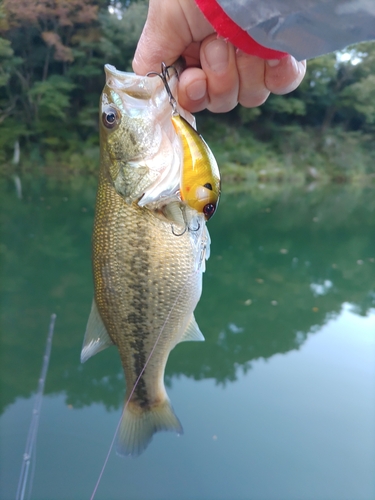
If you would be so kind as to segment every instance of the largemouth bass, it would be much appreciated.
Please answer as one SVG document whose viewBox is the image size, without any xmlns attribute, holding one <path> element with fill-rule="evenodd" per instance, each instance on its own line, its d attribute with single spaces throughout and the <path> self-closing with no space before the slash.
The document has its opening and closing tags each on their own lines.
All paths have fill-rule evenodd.
<svg viewBox="0 0 375 500">
<path fill-rule="evenodd" d="M 203 214 L 188 210 L 181 200 L 179 188 L 183 158 L 181 142 L 172 124 L 170 103 L 162 80 L 156 77 L 142 77 L 118 71 L 113 66 L 105 65 L 106 83 L 101 96 L 100 113 L 100 133 L 101 159 L 93 235 L 93 253 L 94 297 L 81 355 L 82 362 L 106 347 L 115 344 L 119 352 L 126 379 L 125 405 L 119 431 L 118 452 L 123 455 L 137 456 L 145 449 L 155 432 L 162 430 L 172 430 L 182 434 L 182 427 L 172 408 L 164 386 L 164 372 L 169 353 L 177 343 L 187 340 L 204 340 L 193 314 L 202 291 L 202 273 L 209 254 L 209 238 Z M 193 116 L 179 108 L 178 113 L 194 126 Z M 196 229 L 183 231 L 186 221 Z M 176 77 L 170 80 L 171 88 L 175 88 Z"/>
</svg>

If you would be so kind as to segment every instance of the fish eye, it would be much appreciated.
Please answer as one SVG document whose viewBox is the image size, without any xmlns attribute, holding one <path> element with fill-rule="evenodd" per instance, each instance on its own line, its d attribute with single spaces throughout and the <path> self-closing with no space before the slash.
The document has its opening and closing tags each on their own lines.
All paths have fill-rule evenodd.
<svg viewBox="0 0 375 500">
<path fill-rule="evenodd" d="M 102 113 L 102 120 L 105 127 L 111 129 L 115 127 L 118 123 L 118 113 L 116 109 L 111 107 L 106 110 Z"/>
<path fill-rule="evenodd" d="M 206 218 L 206 220 L 209 220 L 214 214 L 216 210 L 216 204 L 211 203 L 207 203 L 203 208 L 203 212 Z"/>
</svg>

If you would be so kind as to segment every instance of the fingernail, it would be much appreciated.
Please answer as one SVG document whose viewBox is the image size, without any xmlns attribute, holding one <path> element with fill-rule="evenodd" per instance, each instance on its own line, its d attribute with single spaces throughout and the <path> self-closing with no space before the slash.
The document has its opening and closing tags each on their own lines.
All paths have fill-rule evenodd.
<svg viewBox="0 0 375 500">
<path fill-rule="evenodd" d="M 300 64 L 295 58 L 291 56 L 291 62 L 296 73 L 299 74 L 301 69 Z"/>
<path fill-rule="evenodd" d="M 201 80 L 198 80 L 194 82 L 187 86 L 186 91 L 187 96 L 193 101 L 198 101 L 200 100 L 205 96 L 206 92 L 206 82 Z"/>
<path fill-rule="evenodd" d="M 275 67 L 280 64 L 281 60 L 277 59 L 273 59 L 275 60 L 268 60 L 266 61 L 269 66 L 271 67 Z"/>
<path fill-rule="evenodd" d="M 229 60 L 229 51 L 228 44 L 224 41 L 220 39 L 215 39 L 208 44 L 205 48 L 205 56 L 206 60 L 212 71 L 217 73 L 224 72 L 227 68 Z"/>
</svg>

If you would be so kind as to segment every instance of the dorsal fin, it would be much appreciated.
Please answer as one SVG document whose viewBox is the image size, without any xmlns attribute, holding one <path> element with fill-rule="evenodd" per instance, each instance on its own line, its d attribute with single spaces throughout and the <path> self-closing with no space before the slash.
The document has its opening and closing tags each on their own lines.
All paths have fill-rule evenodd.
<svg viewBox="0 0 375 500">
<path fill-rule="evenodd" d="M 190 341 L 203 341 L 205 340 L 203 335 L 199 328 L 198 324 L 197 323 L 193 314 L 192 314 L 191 318 L 179 342 Z"/>
<path fill-rule="evenodd" d="M 88 359 L 97 353 L 113 344 L 113 343 L 109 336 L 101 318 L 94 299 L 93 298 L 92 306 L 85 333 L 81 355 L 81 362 L 84 363 Z"/>
</svg>

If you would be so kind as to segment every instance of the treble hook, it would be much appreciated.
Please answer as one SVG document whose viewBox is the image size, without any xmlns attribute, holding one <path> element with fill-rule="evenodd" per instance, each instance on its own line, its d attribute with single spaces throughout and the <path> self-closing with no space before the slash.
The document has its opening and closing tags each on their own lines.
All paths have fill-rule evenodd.
<svg viewBox="0 0 375 500">
<path fill-rule="evenodd" d="M 167 66 L 163 61 L 161 64 L 161 73 L 154 72 L 150 72 L 145 75 L 147 76 L 154 75 L 159 76 L 162 80 L 169 98 L 169 101 L 172 107 L 173 113 L 177 113 L 177 102 L 173 95 L 168 83 L 168 79 L 170 78 L 168 69 L 173 69 L 176 74 L 178 80 L 180 78 L 176 69 L 173 65 L 169 66 Z"/>
<path fill-rule="evenodd" d="M 179 233 L 175 233 L 174 229 L 174 225 L 172 224 L 171 226 L 173 235 L 179 237 L 185 234 L 188 229 L 188 225 L 187 227 L 186 225 L 182 233 L 178 234 Z"/>
<path fill-rule="evenodd" d="M 199 231 L 200 227 L 201 227 L 199 221 L 197 221 L 197 228 L 194 228 L 194 229 L 190 227 L 188 227 L 188 229 L 190 232 L 194 232 Z"/>
<path fill-rule="evenodd" d="M 199 231 L 201 226 L 200 225 L 199 220 L 197 224 L 197 228 L 192 228 L 186 223 L 185 227 L 182 233 L 179 234 L 174 231 L 174 225 L 172 224 L 171 226 L 173 235 L 177 236 L 181 236 L 185 234 L 187 232 L 185 231 L 191 232 L 195 232 Z"/>
</svg>

